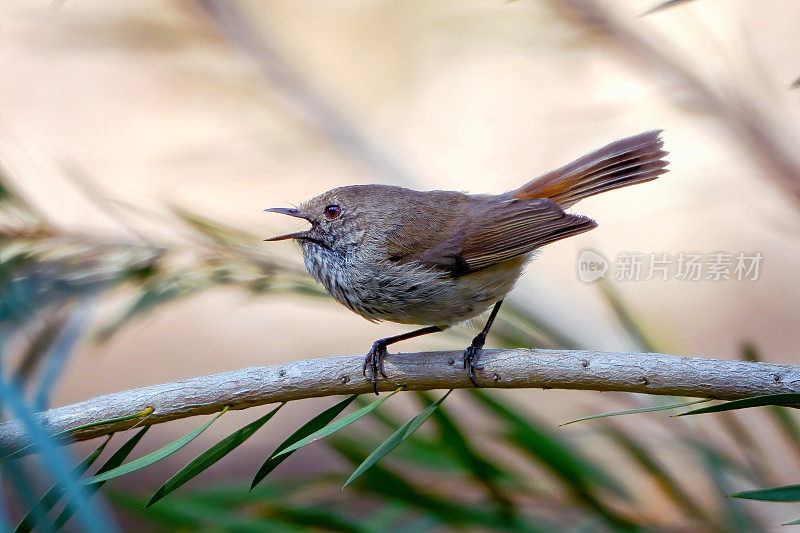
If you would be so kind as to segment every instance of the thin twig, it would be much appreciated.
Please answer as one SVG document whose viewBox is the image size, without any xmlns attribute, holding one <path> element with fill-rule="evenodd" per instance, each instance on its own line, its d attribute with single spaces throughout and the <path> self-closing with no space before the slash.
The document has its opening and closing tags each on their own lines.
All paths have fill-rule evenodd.
<svg viewBox="0 0 800 533">
<path fill-rule="evenodd" d="M 705 398 L 734 399 L 763 394 L 800 392 L 800 366 L 781 365 L 735 360 L 721 360 L 647 353 L 626 353 L 562 350 L 509 349 L 484 351 L 481 361 L 485 366 L 478 376 L 478 384 L 488 388 L 548 388 L 630 392 Z M 266 367 L 255 367 L 116 393 L 39 413 L 36 417 L 48 432 L 56 433 L 86 424 L 133 414 L 151 406 L 154 410 L 147 424 L 155 424 L 188 417 L 218 412 L 228 405 L 235 410 L 266 404 L 315 397 L 371 392 L 372 384 L 361 375 L 363 357 L 357 356 L 316 359 Z M 378 390 L 387 391 L 404 384 L 409 391 L 473 387 L 461 363 L 461 351 L 391 354 L 386 360 L 387 379 L 378 381 Z M 13 421 L 0 425 L 0 449 L 15 449 L 27 443 L 22 425 Z M 126 421 L 83 430 L 75 435 L 76 440 L 85 440 L 129 428 L 136 420 Z"/>
</svg>

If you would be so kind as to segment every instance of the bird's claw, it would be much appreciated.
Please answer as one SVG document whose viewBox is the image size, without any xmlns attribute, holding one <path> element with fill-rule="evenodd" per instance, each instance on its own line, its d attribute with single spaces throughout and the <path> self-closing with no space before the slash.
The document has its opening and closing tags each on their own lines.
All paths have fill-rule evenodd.
<svg viewBox="0 0 800 533">
<path fill-rule="evenodd" d="M 484 364 L 478 362 L 478 359 L 482 350 L 484 342 L 480 338 L 476 338 L 470 346 L 464 351 L 463 360 L 463 367 L 468 369 L 469 378 L 473 385 L 480 388 L 480 386 L 476 381 L 475 371 L 484 369 Z"/>
<path fill-rule="evenodd" d="M 377 387 L 377 379 L 379 373 L 383 378 L 387 378 L 384 370 L 383 359 L 388 353 L 386 345 L 381 339 L 375 342 L 365 358 L 362 370 L 362 374 L 366 377 L 367 368 L 369 367 L 371 371 L 371 377 L 370 379 L 373 385 L 373 389 L 376 395 L 378 394 Z"/>
</svg>

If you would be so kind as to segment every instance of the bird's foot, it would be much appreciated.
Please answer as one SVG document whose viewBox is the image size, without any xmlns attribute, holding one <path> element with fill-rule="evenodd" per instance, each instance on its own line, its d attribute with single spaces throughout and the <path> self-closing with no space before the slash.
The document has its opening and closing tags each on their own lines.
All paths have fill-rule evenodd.
<svg viewBox="0 0 800 533">
<path fill-rule="evenodd" d="M 369 367 L 371 371 L 371 380 L 375 394 L 378 395 L 377 386 L 378 373 L 385 378 L 387 377 L 384 371 L 383 358 L 388 354 L 387 345 L 384 338 L 374 342 L 372 347 L 366 356 L 364 362 L 362 372 L 365 378 L 367 369 Z"/>
<path fill-rule="evenodd" d="M 479 357 L 485 342 L 485 335 L 480 334 L 474 338 L 471 345 L 464 351 L 463 360 L 463 367 L 468 369 L 468 373 L 470 380 L 477 388 L 481 386 L 475 381 L 475 371 L 483 369 L 484 365 L 478 362 Z"/>
</svg>

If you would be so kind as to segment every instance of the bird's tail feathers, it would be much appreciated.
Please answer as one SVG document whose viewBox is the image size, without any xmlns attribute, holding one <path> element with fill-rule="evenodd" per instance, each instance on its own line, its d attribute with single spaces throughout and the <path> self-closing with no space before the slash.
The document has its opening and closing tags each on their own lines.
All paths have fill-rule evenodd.
<svg viewBox="0 0 800 533">
<path fill-rule="evenodd" d="M 619 140 L 582 157 L 574 162 L 536 178 L 509 194 L 517 198 L 549 198 L 565 209 L 584 198 L 610 190 L 650 181 L 667 172 L 668 162 L 662 158 L 669 153 L 663 150 L 663 142 L 660 137 L 661 130 L 655 130 Z"/>
</svg>

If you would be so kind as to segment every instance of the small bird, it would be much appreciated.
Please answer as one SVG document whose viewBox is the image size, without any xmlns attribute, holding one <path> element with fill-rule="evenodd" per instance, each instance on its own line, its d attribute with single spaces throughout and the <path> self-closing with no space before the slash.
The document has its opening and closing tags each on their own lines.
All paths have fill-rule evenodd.
<svg viewBox="0 0 800 533">
<path fill-rule="evenodd" d="M 420 191 L 378 184 L 338 187 L 311 199 L 296 208 L 273 208 L 265 210 L 301 218 L 311 223 L 310 229 L 266 239 L 270 241 L 293 239 L 301 245 L 307 270 L 339 302 L 370 321 L 389 321 L 427 326 L 411 332 L 375 341 L 363 362 L 363 376 L 369 367 L 376 395 L 378 374 L 386 377 L 383 365 L 388 345 L 425 334 L 442 331 L 452 325 L 476 317 L 492 307 L 485 326 L 464 352 L 463 363 L 472 382 L 477 386 L 476 373 L 483 368 L 478 359 L 488 333 L 506 294 L 511 290 L 538 248 L 597 227 L 589 217 L 564 212 L 581 199 L 610 190 L 649 181 L 668 171 L 659 129 L 619 140 L 586 155 L 565 166 L 536 178 L 517 189 L 498 195 L 474 195 L 452 191 Z"/>
</svg>

